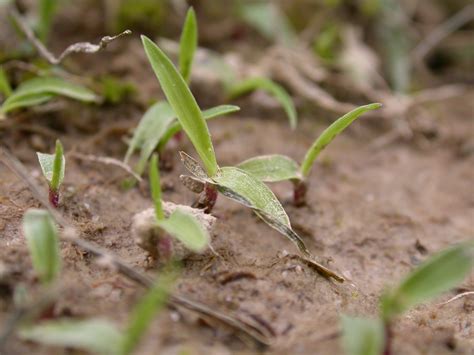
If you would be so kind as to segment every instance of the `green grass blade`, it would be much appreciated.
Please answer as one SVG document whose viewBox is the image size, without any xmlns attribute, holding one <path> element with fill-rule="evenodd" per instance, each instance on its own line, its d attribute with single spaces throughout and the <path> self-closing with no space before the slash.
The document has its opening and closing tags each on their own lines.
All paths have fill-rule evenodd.
<svg viewBox="0 0 474 355">
<path fill-rule="evenodd" d="M 16 109 L 21 108 L 36 106 L 45 103 L 54 98 L 54 95 L 47 93 L 32 93 L 34 94 L 18 95 L 12 95 L 7 98 L 4 102 L 0 109 L 1 113 L 5 114 Z"/>
<path fill-rule="evenodd" d="M 138 344 L 145 333 L 150 323 L 158 312 L 165 307 L 172 285 L 176 276 L 173 272 L 160 277 L 158 281 L 143 297 L 133 309 L 129 325 L 124 335 L 120 348 L 120 355 L 126 355 L 131 354 L 133 350 Z"/>
<path fill-rule="evenodd" d="M 47 211 L 36 209 L 29 209 L 25 214 L 23 220 L 23 229 L 27 242 L 33 265 L 37 274 L 43 283 L 50 283 L 57 279 L 60 272 L 61 264 L 59 244 L 59 240 L 56 227 L 51 217 Z"/>
<path fill-rule="evenodd" d="M 224 115 L 239 111 L 241 109 L 237 106 L 233 105 L 220 105 L 203 111 L 202 114 L 205 120 L 207 120 L 218 117 Z M 166 131 L 163 135 L 159 143 L 159 150 L 163 149 L 166 145 L 169 140 L 177 133 L 183 129 L 181 125 L 177 120 L 170 125 L 168 127 Z"/>
<path fill-rule="evenodd" d="M 15 91 L 13 95 L 17 94 L 20 95 L 34 94 L 45 93 L 58 95 L 85 102 L 97 102 L 101 99 L 96 94 L 89 89 L 83 86 L 69 82 L 59 77 L 37 77 L 22 83 Z"/>
<path fill-rule="evenodd" d="M 382 352 L 384 344 L 384 327 L 382 322 L 378 319 L 373 319 L 355 318 L 346 316 L 342 316 L 342 325 L 343 337 L 342 339 L 345 352 L 346 355 L 380 355 Z"/>
<path fill-rule="evenodd" d="M 286 156 L 274 154 L 275 155 L 267 155 L 254 157 L 240 163 L 237 167 L 245 171 L 260 180 L 266 182 L 274 182 L 295 179 L 300 179 L 301 177 L 298 164 L 292 159 Z"/>
<path fill-rule="evenodd" d="M 198 34 L 197 23 L 195 13 L 191 6 L 187 13 L 180 40 L 179 63 L 180 72 L 184 80 L 188 83 L 190 78 L 192 66 L 193 61 L 195 52 L 197 47 L 198 39 Z"/>
<path fill-rule="evenodd" d="M 230 96 L 234 98 L 256 90 L 264 90 L 278 100 L 284 109 L 288 117 L 291 129 L 295 129 L 297 125 L 297 115 L 296 110 L 290 95 L 286 91 L 283 87 L 269 79 L 260 77 L 256 77 L 254 78 L 249 78 L 237 83 L 230 88 Z"/>
<path fill-rule="evenodd" d="M 163 100 L 152 105 L 144 114 L 135 130 L 124 159 L 124 162 L 127 163 L 129 159 L 136 149 L 141 149 L 142 153 L 141 159 L 145 164 L 169 125 L 175 118 L 174 111 L 168 103 Z"/>
<path fill-rule="evenodd" d="M 412 272 L 402 281 L 398 287 L 383 296 L 381 304 L 382 312 L 384 319 L 389 320 L 420 303 L 436 296 L 451 289 L 463 281 L 472 270 L 474 265 L 474 242 L 470 241 L 444 250 L 430 258 Z"/>
<path fill-rule="evenodd" d="M 97 102 L 101 100 L 94 92 L 80 85 L 70 83 L 60 78 L 52 77 L 36 77 L 21 84 L 5 101 L 1 108 L 1 112 L 6 113 L 11 111 L 17 108 L 33 106 L 46 102 L 56 95 L 66 97 L 85 102 Z"/>
<path fill-rule="evenodd" d="M 47 180 L 50 187 L 54 190 L 54 187 L 58 188 L 62 182 L 64 178 L 65 170 L 65 159 L 64 155 L 62 151 L 62 146 L 60 143 L 56 145 L 56 153 L 54 154 L 48 154 L 37 152 L 38 161 L 39 161 L 43 174 Z M 56 154 L 61 154 L 57 156 Z M 61 157 L 61 159 L 58 158 Z"/>
<path fill-rule="evenodd" d="M 0 66 L 0 93 L 1 93 L 6 97 L 10 96 L 12 94 L 12 90 L 6 74 L 4 69 Z"/>
<path fill-rule="evenodd" d="M 162 51 L 159 47 L 146 37 L 142 35 L 142 42 L 149 60 L 165 94 L 184 130 L 193 144 L 203 163 L 209 176 L 213 176 L 218 172 L 218 167 L 208 128 L 197 103 L 186 83 L 171 61 Z"/>
<path fill-rule="evenodd" d="M 118 346 L 121 340 L 121 335 L 117 328 L 111 323 L 105 320 L 99 319 L 80 320 L 64 319 L 62 320 L 55 320 L 43 321 L 37 325 L 24 327 L 20 329 L 18 334 L 21 339 L 48 345 L 79 349 L 102 355 L 119 355 Z"/>
<path fill-rule="evenodd" d="M 44 43 L 47 41 L 51 28 L 54 15 L 59 3 L 58 0 L 39 0 L 39 20 L 37 28 L 38 36 L 40 40 Z"/>
<path fill-rule="evenodd" d="M 54 158 L 53 163 L 53 171 L 50 186 L 53 191 L 57 191 L 62 183 L 64 179 L 65 171 L 65 158 L 63 152 L 63 147 L 59 139 L 56 142 Z"/>
<path fill-rule="evenodd" d="M 315 160 L 321 151 L 340 133 L 365 112 L 379 108 L 383 105 L 377 103 L 367 105 L 358 107 L 338 119 L 322 132 L 307 152 L 301 166 L 301 173 L 304 178 L 308 176 Z"/>
<path fill-rule="evenodd" d="M 161 195 L 161 187 L 160 176 L 158 166 L 158 155 L 154 154 L 151 160 L 149 170 L 149 175 L 150 185 L 152 197 L 154 203 L 155 213 L 157 221 L 164 220 L 164 214 L 162 206 Z"/>
<path fill-rule="evenodd" d="M 201 252 L 205 249 L 209 242 L 210 238 L 207 232 L 195 217 L 178 209 L 177 209 L 166 219 L 158 221 L 158 225 L 171 235 L 183 243 L 188 248 L 196 252 Z"/>
</svg>

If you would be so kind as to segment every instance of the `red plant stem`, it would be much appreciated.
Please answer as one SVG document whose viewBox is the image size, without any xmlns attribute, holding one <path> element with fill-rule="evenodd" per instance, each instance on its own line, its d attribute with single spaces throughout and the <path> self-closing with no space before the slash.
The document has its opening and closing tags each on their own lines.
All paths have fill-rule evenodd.
<svg viewBox="0 0 474 355">
<path fill-rule="evenodd" d="M 213 185 L 206 183 L 204 189 L 204 190 L 199 196 L 192 206 L 192 207 L 200 209 L 203 209 L 205 213 L 210 213 L 212 210 L 217 200 L 218 193 L 216 187 Z"/>
<path fill-rule="evenodd" d="M 49 191 L 49 201 L 51 205 L 55 208 L 57 208 L 59 205 L 59 191 L 55 190 L 54 190 L 50 188 Z"/>
<path fill-rule="evenodd" d="M 176 142 L 181 142 L 183 138 L 183 133 L 184 132 L 180 131 L 176 133 L 173 137 Z"/>
<path fill-rule="evenodd" d="M 388 322 L 386 322 L 384 326 L 385 332 L 385 337 L 384 346 L 383 355 L 390 355 L 392 354 L 391 347 L 392 349 L 393 332 L 392 334 L 391 324 Z"/>
<path fill-rule="evenodd" d="M 298 207 L 300 207 L 306 205 L 306 195 L 308 187 L 306 182 L 302 180 L 293 180 L 293 188 L 294 186 L 293 195 L 293 204 Z"/>
</svg>

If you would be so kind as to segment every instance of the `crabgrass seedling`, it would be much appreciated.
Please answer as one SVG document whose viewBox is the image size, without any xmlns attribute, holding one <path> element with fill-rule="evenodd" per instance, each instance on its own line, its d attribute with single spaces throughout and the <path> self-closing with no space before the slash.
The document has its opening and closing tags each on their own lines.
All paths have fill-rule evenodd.
<svg viewBox="0 0 474 355">
<path fill-rule="evenodd" d="M 236 167 L 219 167 L 217 161 L 207 124 L 195 99 L 183 78 L 170 60 L 158 46 L 146 37 L 142 36 L 143 45 L 151 65 L 159 81 L 167 99 L 177 116 L 178 120 L 192 143 L 204 165 L 204 169 L 194 160 L 185 153 L 180 154 L 184 164 L 193 176 L 182 181 L 192 181 L 198 185 L 197 189 L 203 191 L 201 201 L 205 202 L 200 207 L 209 211 L 215 203 L 218 191 L 225 196 L 250 208 L 263 220 L 270 226 L 289 238 L 296 245 L 298 249 L 322 274 L 340 281 L 345 280 L 335 273 L 311 259 L 311 254 L 299 236 L 293 231 L 288 217 L 281 204 L 270 189 L 263 183 L 252 175 Z"/>
<path fill-rule="evenodd" d="M 145 333 L 156 314 L 165 307 L 169 295 L 177 273 L 172 271 L 160 277 L 159 279 L 135 306 L 129 319 L 128 325 L 125 331 L 120 331 L 115 324 L 107 320 L 98 318 L 84 319 L 86 320 L 64 319 L 43 321 L 36 325 L 28 325 L 21 327 L 18 333 L 19 337 L 23 339 L 52 346 L 58 346 L 83 350 L 102 355 L 128 355 L 132 353 Z"/>
<path fill-rule="evenodd" d="M 391 328 L 394 321 L 405 312 L 419 304 L 435 297 L 451 289 L 462 282 L 472 270 L 474 265 L 474 241 L 469 241 L 444 250 L 430 258 L 412 272 L 396 287 L 385 292 L 380 301 L 380 319 L 366 319 L 346 317 L 342 318 L 343 334 L 343 341 L 348 355 L 368 355 L 391 354 L 391 345 L 393 336 Z"/>
<path fill-rule="evenodd" d="M 59 203 L 59 193 L 60 187 L 63 181 L 65 172 L 65 158 L 63 152 L 63 147 L 59 139 L 56 142 L 55 150 L 55 154 L 48 154 L 37 152 L 38 159 L 44 176 L 48 182 L 49 188 L 49 201 L 53 207 L 58 207 Z"/>
<path fill-rule="evenodd" d="M 73 84 L 61 78 L 55 77 L 37 77 L 24 82 L 5 100 L 0 108 L 0 115 L 4 115 L 16 109 L 39 105 L 49 101 L 57 96 L 62 96 L 84 102 L 92 103 L 93 102 L 97 103 L 101 100 L 94 92 L 82 86 L 75 84 Z"/>
<path fill-rule="evenodd" d="M 41 282 L 45 284 L 50 284 L 56 280 L 59 274 L 61 265 L 58 234 L 52 218 L 48 212 L 44 210 L 34 209 L 29 209 L 25 214 L 23 220 L 23 230 L 27 241 L 28 247 L 32 260 L 33 266 Z"/>
<path fill-rule="evenodd" d="M 249 159 L 239 164 L 238 167 L 246 171 L 263 182 L 272 182 L 288 180 L 292 181 L 294 185 L 294 205 L 299 206 L 306 204 L 305 198 L 307 190 L 307 180 L 316 159 L 322 150 L 340 133 L 365 112 L 380 108 L 382 104 L 376 103 L 358 107 L 338 119 L 323 131 L 308 150 L 302 162 L 301 166 L 289 157 L 282 155 L 272 155 L 260 156 Z"/>
</svg>

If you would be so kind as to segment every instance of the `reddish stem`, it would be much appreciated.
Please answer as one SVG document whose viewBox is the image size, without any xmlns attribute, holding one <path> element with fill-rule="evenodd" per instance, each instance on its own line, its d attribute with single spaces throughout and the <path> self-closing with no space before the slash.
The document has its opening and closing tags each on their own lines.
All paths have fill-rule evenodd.
<svg viewBox="0 0 474 355">
<path fill-rule="evenodd" d="M 300 207 L 306 205 L 306 195 L 308 187 L 306 182 L 302 180 L 293 180 L 293 184 L 294 188 L 293 193 L 293 203 L 295 206 Z"/>
<path fill-rule="evenodd" d="M 57 208 L 59 205 L 59 192 L 50 188 L 49 191 L 49 201 L 54 208 Z"/>
<path fill-rule="evenodd" d="M 385 332 L 385 339 L 384 346 L 383 355 L 391 355 L 392 353 L 391 349 L 392 347 L 392 343 L 393 335 L 390 323 L 386 322 L 384 326 Z"/>
<path fill-rule="evenodd" d="M 203 209 L 205 213 L 210 213 L 212 210 L 217 200 L 218 192 L 215 186 L 207 183 L 206 182 L 204 190 L 199 196 L 192 206 L 192 207 L 200 209 Z"/>
<path fill-rule="evenodd" d="M 173 137 L 173 139 L 177 142 L 181 142 L 183 138 L 183 133 L 182 131 L 178 131 Z"/>
</svg>

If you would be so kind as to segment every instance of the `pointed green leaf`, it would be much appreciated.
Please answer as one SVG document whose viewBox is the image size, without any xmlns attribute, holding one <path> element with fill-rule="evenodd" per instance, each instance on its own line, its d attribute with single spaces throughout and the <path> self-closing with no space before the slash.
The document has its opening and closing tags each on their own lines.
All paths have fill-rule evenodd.
<svg viewBox="0 0 474 355">
<path fill-rule="evenodd" d="M 25 214 L 23 220 L 23 230 L 25 235 L 32 260 L 33 266 L 40 279 L 44 283 L 49 283 L 55 280 L 58 276 L 60 271 L 61 261 L 60 256 L 59 241 L 56 228 L 51 217 L 47 211 L 36 209 L 29 209 Z"/>
<path fill-rule="evenodd" d="M 171 235 L 180 241 L 188 248 L 194 251 L 199 252 L 203 251 L 209 243 L 210 238 L 207 232 L 195 217 L 178 209 L 177 209 L 166 219 L 158 221 L 158 225 Z"/>
<path fill-rule="evenodd" d="M 66 161 L 63 153 L 63 149 L 61 144 L 58 139 L 56 143 L 56 149 L 55 154 L 48 154 L 37 152 L 38 161 L 39 161 L 43 174 L 48 181 L 49 185 L 52 189 L 56 191 L 62 183 L 64 179 L 65 171 L 65 165 Z"/>
<path fill-rule="evenodd" d="M 142 36 L 143 45 L 148 58 L 166 96 L 184 130 L 193 144 L 201 159 L 209 175 L 213 176 L 217 173 L 218 167 L 208 128 L 197 103 L 186 83 L 171 61 L 162 51 L 159 47 L 146 37 Z"/>
<path fill-rule="evenodd" d="M 240 163 L 237 167 L 245 171 L 260 180 L 266 182 L 274 182 L 295 179 L 300 179 L 301 177 L 298 164 L 292 159 L 286 156 L 274 154 L 275 155 L 267 155 L 251 158 Z"/>
<path fill-rule="evenodd" d="M 153 287 L 148 291 L 133 309 L 129 325 L 120 344 L 120 355 L 128 355 L 132 353 L 134 349 L 138 344 L 140 340 L 144 335 L 151 322 L 158 312 L 165 307 L 172 285 L 176 277 L 175 273 L 171 273 L 160 277 Z"/>
<path fill-rule="evenodd" d="M 233 85 L 230 89 L 230 96 L 234 98 L 256 90 L 264 90 L 278 100 L 284 109 L 288 117 L 291 128 L 295 130 L 297 123 L 297 113 L 290 95 L 286 91 L 283 87 L 269 79 L 260 77 L 257 77 L 246 79 Z"/>
<path fill-rule="evenodd" d="M 58 95 L 68 97 L 79 101 L 88 102 L 98 102 L 99 98 L 90 90 L 82 86 L 68 82 L 63 79 L 55 77 L 36 77 L 21 84 L 3 104 L 1 112 L 6 113 L 16 108 L 25 107 L 44 102 L 50 99 L 50 96 Z"/>
<path fill-rule="evenodd" d="M 449 290 L 462 282 L 472 270 L 474 263 L 474 242 L 467 242 L 444 250 L 430 258 L 408 275 L 397 288 L 386 294 L 382 297 L 381 306 L 384 319 L 389 320 L 420 303 Z"/>
<path fill-rule="evenodd" d="M 345 354 L 350 355 L 380 355 L 382 352 L 384 344 L 384 327 L 382 321 L 378 319 L 373 319 L 355 318 L 346 316 L 342 316 L 343 346 L 344 344 Z"/>
<path fill-rule="evenodd" d="M 233 105 L 220 105 L 206 110 L 205 109 L 202 113 L 205 120 L 207 120 L 218 117 L 224 115 L 239 111 L 241 109 L 237 106 Z M 182 126 L 178 121 L 174 121 L 171 125 L 169 125 L 166 131 L 163 135 L 160 141 L 159 146 L 160 150 L 164 148 L 169 140 L 177 133 L 182 130 Z"/>
<path fill-rule="evenodd" d="M 84 350 L 103 355 L 115 355 L 119 354 L 119 345 L 122 338 L 120 333 L 114 325 L 108 321 L 99 319 L 77 320 L 64 319 L 60 320 L 43 321 L 37 325 L 20 328 L 19 337 L 26 340 L 48 345 L 79 349 Z"/>
<path fill-rule="evenodd" d="M 183 78 L 187 82 L 189 82 L 194 55 L 197 47 L 198 37 L 197 23 L 195 13 L 192 7 L 188 11 L 181 35 L 180 42 L 179 62 L 180 72 Z"/>
<path fill-rule="evenodd" d="M 308 176 L 315 160 L 321 151 L 340 133 L 365 112 L 379 108 L 383 105 L 377 103 L 367 105 L 358 107 L 338 119 L 322 132 L 307 152 L 301 166 L 301 172 L 304 178 Z"/>
</svg>

